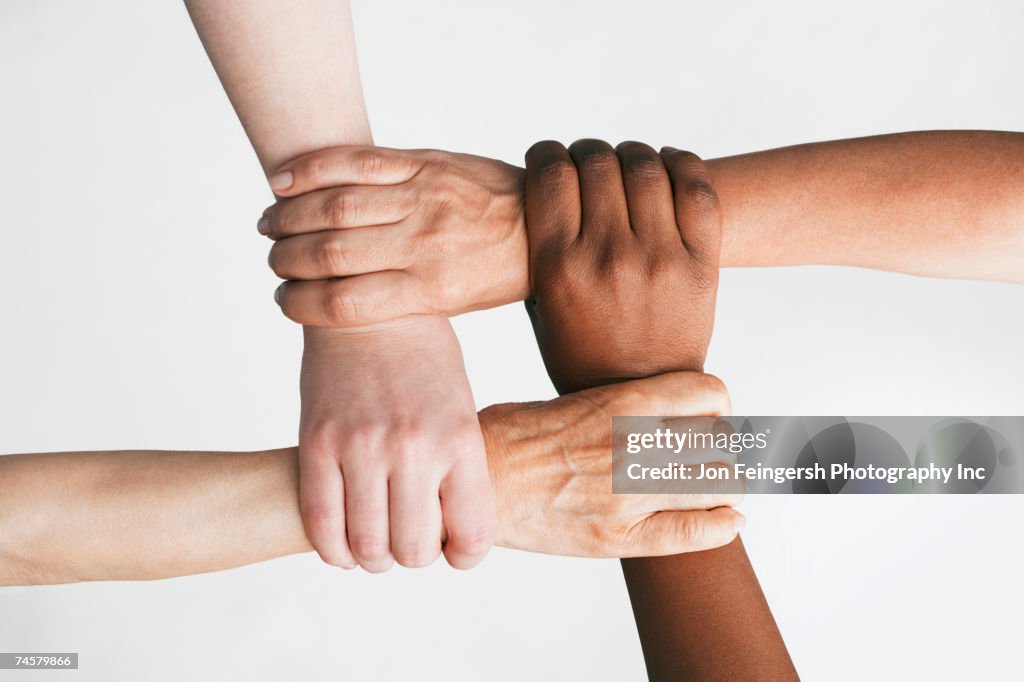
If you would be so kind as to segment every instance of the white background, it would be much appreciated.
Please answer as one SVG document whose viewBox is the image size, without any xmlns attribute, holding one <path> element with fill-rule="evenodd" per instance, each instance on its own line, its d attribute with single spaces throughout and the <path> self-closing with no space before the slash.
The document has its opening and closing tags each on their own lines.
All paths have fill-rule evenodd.
<svg viewBox="0 0 1024 682">
<path fill-rule="evenodd" d="M 180 3 L 5 0 L 0 8 L 0 291 L 0 452 L 118 448 L 261 449 L 295 443 L 301 332 L 278 313 L 256 219 L 272 197 Z M 356 2 L 356 29 L 371 121 L 379 144 L 471 151 L 517 162 L 536 139 L 594 136 L 680 146 L 711 157 L 800 142 L 913 129 L 948 128 L 1019 129 L 1024 116 L 1024 3 L 965 2 L 747 3 Z M 642 680 L 642 658 L 617 562 L 562 559 L 497 550 L 480 569 L 462 575 L 443 566 L 372 576 L 329 569 L 310 554 L 223 573 L 150 583 L 0 589 L 0 651 L 81 651 L 78 673 L 7 673 L 11 679 Z M 1022 498 L 880 498 L 748 499 L 747 546 L 797 666 L 807 680 L 1016 678 L 1020 674 Z M 724 272 L 709 368 L 730 385 L 736 414 L 1024 414 L 1023 288 L 993 284 L 947 282 L 847 269 L 798 268 Z M 456 320 L 478 404 L 553 396 L 521 308 L 513 306 Z"/>
</svg>

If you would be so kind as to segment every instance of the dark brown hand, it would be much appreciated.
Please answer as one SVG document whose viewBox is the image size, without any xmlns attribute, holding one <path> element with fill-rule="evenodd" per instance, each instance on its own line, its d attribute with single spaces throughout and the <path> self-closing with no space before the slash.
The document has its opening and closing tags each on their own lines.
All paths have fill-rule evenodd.
<svg viewBox="0 0 1024 682">
<path fill-rule="evenodd" d="M 722 217 L 704 162 L 691 153 L 664 148 L 661 155 L 645 145 L 627 141 L 614 150 L 604 142 L 582 139 L 567 150 L 557 142 L 540 142 L 527 152 L 526 207 L 532 297 L 527 306 L 547 371 L 560 393 L 675 370 L 701 370 L 713 327 Z M 627 559 L 622 564 L 651 680 L 790 680 L 798 677 L 739 538 L 725 548 L 659 558 Z"/>
</svg>

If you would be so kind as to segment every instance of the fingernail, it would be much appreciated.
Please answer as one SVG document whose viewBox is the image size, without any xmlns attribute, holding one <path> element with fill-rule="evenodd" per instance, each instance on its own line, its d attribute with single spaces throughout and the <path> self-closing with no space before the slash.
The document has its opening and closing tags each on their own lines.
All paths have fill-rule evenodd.
<svg viewBox="0 0 1024 682">
<path fill-rule="evenodd" d="M 737 514 L 734 519 L 734 532 L 738 533 L 744 528 L 746 524 L 746 520 L 744 516 L 740 514 Z"/>
<path fill-rule="evenodd" d="M 271 232 L 270 228 L 269 219 L 267 216 L 263 216 L 258 220 L 257 227 L 258 232 L 263 235 L 267 235 Z"/>
<path fill-rule="evenodd" d="M 281 283 L 276 289 L 274 293 L 274 298 L 275 302 L 280 306 L 284 287 L 286 283 Z"/>
<path fill-rule="evenodd" d="M 668 153 L 677 151 L 679 150 L 675 148 L 670 146 L 663 146 L 660 151 L 662 153 Z"/>
<path fill-rule="evenodd" d="M 293 182 L 293 175 L 291 171 L 286 170 L 275 174 L 269 178 L 269 183 L 272 190 L 275 191 L 285 190 L 291 186 Z"/>
</svg>

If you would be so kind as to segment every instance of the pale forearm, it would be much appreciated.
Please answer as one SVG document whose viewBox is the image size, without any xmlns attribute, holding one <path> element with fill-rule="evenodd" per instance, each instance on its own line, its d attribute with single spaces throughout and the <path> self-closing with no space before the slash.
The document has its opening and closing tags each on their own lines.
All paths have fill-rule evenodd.
<svg viewBox="0 0 1024 682">
<path fill-rule="evenodd" d="M 265 171 L 269 173 L 288 159 L 316 149 L 345 144 L 368 144 L 372 142 L 360 82 L 349 3 L 345 0 L 297 0 L 284 3 L 276 0 L 186 0 L 186 5 L 207 52 Z"/>
<path fill-rule="evenodd" d="M 1024 282 L 1024 166 L 1024 133 L 972 131 L 908 133 L 802 145 L 707 161 L 723 210 L 722 266 L 768 266 L 814 264 L 857 266 L 931 276 Z"/>
<path fill-rule="evenodd" d="M 294 448 L 247 453 L 132 451 L 0 456 L 0 584 L 45 584 L 99 580 L 138 580 L 170 577 L 226 569 L 310 549 L 299 517 L 297 452 Z"/>
<path fill-rule="evenodd" d="M 311 549 L 300 516 L 297 448 L 242 453 L 133 451 L 0 456 L 0 585 L 155 579 L 226 569 Z M 513 549 L 577 556 L 644 556 L 700 550 L 725 544 L 735 537 L 737 513 L 721 506 L 736 503 L 736 495 L 612 495 L 607 445 L 611 437 L 609 414 L 720 414 L 729 401 L 722 383 L 698 373 L 679 373 L 626 383 L 544 403 L 494 405 L 479 413 L 497 505 L 497 544 Z"/>
<path fill-rule="evenodd" d="M 185 0 L 185 4 L 219 78 L 243 126 L 266 174 L 271 175 L 286 160 L 314 150 L 338 145 L 373 144 L 361 86 L 349 0 L 300 0 L 284 3 L 274 0 Z M 342 345 L 346 341 L 329 329 L 309 328 L 306 335 L 324 346 Z"/>
</svg>

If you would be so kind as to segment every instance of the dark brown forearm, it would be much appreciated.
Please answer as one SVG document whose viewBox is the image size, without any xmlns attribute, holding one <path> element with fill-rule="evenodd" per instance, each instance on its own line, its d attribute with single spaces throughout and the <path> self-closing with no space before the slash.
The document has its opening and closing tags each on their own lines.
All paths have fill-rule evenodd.
<svg viewBox="0 0 1024 682">
<path fill-rule="evenodd" d="M 614 149 L 599 140 L 581 140 L 568 149 L 548 140 L 534 145 L 526 155 L 526 217 L 530 249 L 529 273 L 533 295 L 527 306 L 545 365 L 557 389 L 563 393 L 623 379 L 679 370 L 701 371 L 713 327 L 721 225 L 719 207 L 706 166 L 693 154 L 668 149 L 659 154 L 649 147 L 632 142 Z M 631 559 L 622 563 L 651 680 L 795 679 L 797 675 L 739 539 L 720 549 L 660 558 Z"/>
<path fill-rule="evenodd" d="M 650 680 L 755 680 L 766 682 L 797 679 L 797 674 L 741 541 L 737 539 L 723 548 L 673 556 L 622 560 L 622 566 L 633 609 Z"/>
<path fill-rule="evenodd" d="M 649 677 L 652 682 L 690 680 L 758 680 L 767 682 L 799 679 L 741 540 L 737 538 L 730 544 L 719 549 L 662 557 L 624 559 L 621 563 L 635 618 Z"/>
</svg>

